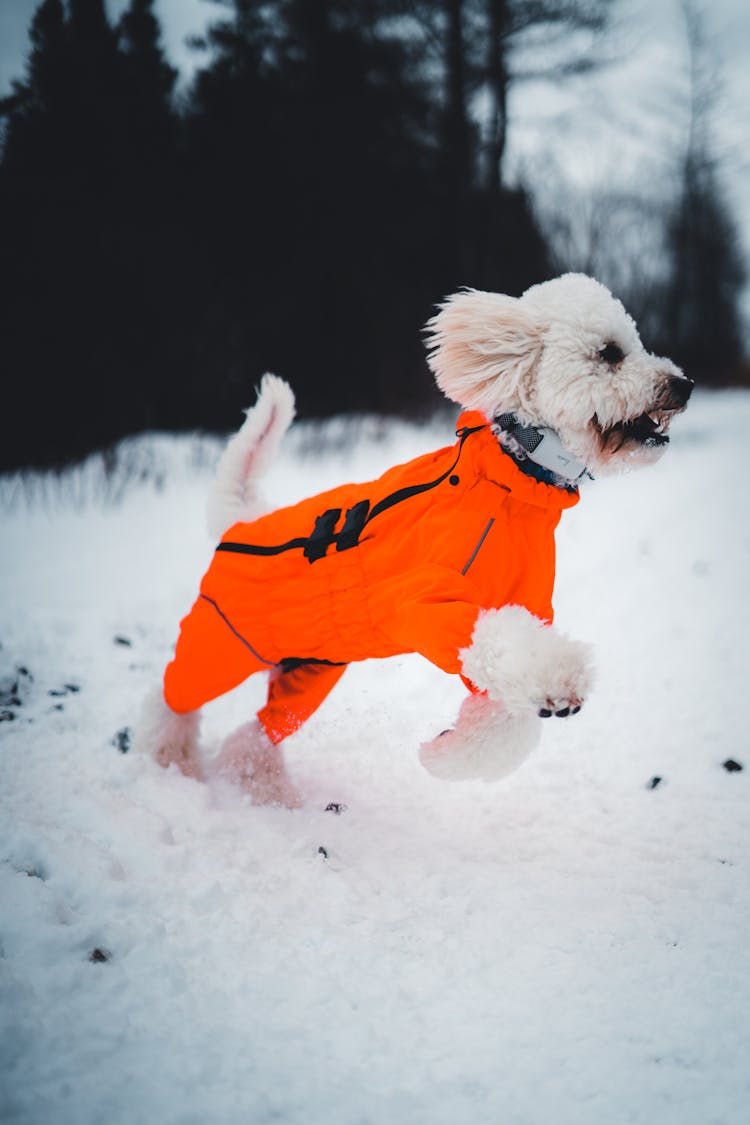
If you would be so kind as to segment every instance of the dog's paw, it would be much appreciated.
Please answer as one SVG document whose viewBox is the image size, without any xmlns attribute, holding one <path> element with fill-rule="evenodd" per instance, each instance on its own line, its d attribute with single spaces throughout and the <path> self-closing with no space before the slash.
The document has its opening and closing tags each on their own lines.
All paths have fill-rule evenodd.
<svg viewBox="0 0 750 1125">
<path fill-rule="evenodd" d="M 249 795 L 254 805 L 275 806 L 293 809 L 303 807 L 302 797 L 289 777 L 281 748 L 272 744 L 259 722 L 254 720 L 245 724 L 225 739 L 214 767 L 214 775 L 225 779 L 238 786 Z"/>
<path fill-rule="evenodd" d="M 561 718 L 566 718 L 579 713 L 584 701 L 575 695 L 572 699 L 552 699 L 548 697 L 546 699 L 538 701 L 537 713 L 539 717 L 544 718 L 554 717 Z"/>
<path fill-rule="evenodd" d="M 471 645 L 461 653 L 464 672 L 473 683 L 513 712 L 532 711 L 543 718 L 555 715 L 562 718 L 579 712 L 586 698 L 592 681 L 592 663 L 590 646 L 562 635 L 517 605 L 479 614 Z"/>
<path fill-rule="evenodd" d="M 183 775 L 198 781 L 203 780 L 203 772 L 197 748 L 192 739 L 192 732 L 187 731 L 182 739 L 171 741 L 164 741 L 156 750 L 154 756 L 155 760 L 162 768 L 167 769 L 172 765 L 176 766 Z"/>
<path fill-rule="evenodd" d="M 555 717 L 566 718 L 579 713 L 589 692 L 592 678 L 590 648 L 585 644 L 556 635 L 549 654 L 539 662 L 536 688 L 532 688 L 531 705 L 541 718 Z"/>
<path fill-rule="evenodd" d="M 152 757 L 163 769 L 175 765 L 184 776 L 202 781 L 203 773 L 200 755 L 199 740 L 200 714 L 196 712 L 181 714 L 171 710 L 164 699 L 161 687 L 156 687 L 143 700 L 140 716 L 135 728 L 132 744 L 134 754 L 144 753 Z"/>
</svg>

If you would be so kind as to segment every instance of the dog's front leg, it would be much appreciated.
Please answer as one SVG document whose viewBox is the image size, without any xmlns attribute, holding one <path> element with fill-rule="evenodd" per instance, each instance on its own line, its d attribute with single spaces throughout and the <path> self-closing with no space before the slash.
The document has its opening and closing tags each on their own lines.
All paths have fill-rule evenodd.
<svg viewBox="0 0 750 1125">
<path fill-rule="evenodd" d="M 592 680 L 591 646 L 562 635 L 554 627 L 547 625 L 521 606 L 512 605 L 481 612 L 477 620 L 470 645 L 460 653 L 464 673 L 476 686 L 513 713 L 531 713 L 544 717 L 555 715 L 562 718 L 577 713 L 586 699 Z"/>
<path fill-rule="evenodd" d="M 481 692 L 464 700 L 454 727 L 420 748 L 420 761 L 432 774 L 448 779 L 477 778 L 493 781 L 514 771 L 538 744 L 541 731 L 540 717 L 566 717 L 580 711 L 591 682 L 591 653 L 588 645 L 568 639 L 518 605 L 480 612 L 470 644 L 461 654 L 463 672 Z"/>
<path fill-rule="evenodd" d="M 447 780 L 480 779 L 486 781 L 498 780 L 516 770 L 539 742 L 542 724 L 540 719 L 531 712 L 510 713 L 504 705 L 493 700 L 485 692 L 468 696 L 463 702 L 454 726 L 420 748 L 420 762 L 434 776 Z"/>
</svg>

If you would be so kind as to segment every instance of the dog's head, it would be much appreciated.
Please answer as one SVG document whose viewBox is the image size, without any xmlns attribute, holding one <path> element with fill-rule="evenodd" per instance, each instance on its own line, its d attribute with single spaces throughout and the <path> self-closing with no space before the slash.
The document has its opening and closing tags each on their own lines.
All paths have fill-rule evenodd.
<svg viewBox="0 0 750 1125">
<path fill-rule="evenodd" d="M 515 413 L 521 422 L 555 429 L 567 449 L 595 473 L 655 462 L 668 444 L 671 419 L 686 408 L 693 384 L 670 360 L 647 353 L 641 342 L 635 324 L 620 302 L 601 284 L 585 275 L 569 274 L 528 289 L 520 298 L 466 289 L 448 299 L 427 326 L 430 366 L 444 395 L 466 408 L 479 410 L 490 420 L 503 413 Z"/>
</svg>

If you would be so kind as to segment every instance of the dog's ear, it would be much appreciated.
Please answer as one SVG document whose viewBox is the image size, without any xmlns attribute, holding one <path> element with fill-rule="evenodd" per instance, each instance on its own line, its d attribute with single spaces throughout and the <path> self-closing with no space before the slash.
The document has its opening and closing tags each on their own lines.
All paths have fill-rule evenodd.
<svg viewBox="0 0 750 1125">
<path fill-rule="evenodd" d="M 489 418 L 501 411 L 511 411 L 523 406 L 524 382 L 536 365 L 542 347 L 540 325 L 536 318 L 518 299 L 494 293 L 468 289 L 449 297 L 426 326 L 429 364 L 439 387 L 448 398 L 466 408 L 479 410 Z"/>
</svg>

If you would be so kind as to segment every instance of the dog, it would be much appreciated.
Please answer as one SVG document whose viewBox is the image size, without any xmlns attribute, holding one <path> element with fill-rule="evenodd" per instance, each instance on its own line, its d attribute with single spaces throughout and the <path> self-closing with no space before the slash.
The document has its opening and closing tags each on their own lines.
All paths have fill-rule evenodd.
<svg viewBox="0 0 750 1125">
<path fill-rule="evenodd" d="M 693 384 L 673 362 L 646 352 L 631 316 L 603 285 L 584 275 L 568 274 L 529 288 L 520 298 L 468 289 L 447 298 L 427 325 L 428 363 L 443 394 L 461 407 L 454 444 L 390 469 L 376 481 L 347 485 L 261 516 L 257 487 L 294 415 L 294 396 L 284 380 L 265 374 L 256 403 L 222 454 L 209 507 L 210 522 L 219 541 L 196 602 L 185 619 L 162 685 L 147 701 L 135 741 L 165 767 L 175 763 L 186 776 L 204 776 L 198 745 L 199 708 L 260 670 L 268 673 L 268 701 L 259 713 L 224 742 L 213 769 L 246 789 L 255 804 L 299 805 L 300 799 L 285 769 L 280 745 L 310 717 L 353 660 L 417 652 L 450 674 L 460 674 L 469 690 L 453 727 L 419 748 L 420 763 L 436 778 L 496 780 L 517 768 L 538 743 L 544 719 L 578 714 L 593 682 L 590 647 L 559 633 L 553 624 L 554 532 L 563 512 L 578 502 L 582 478 L 652 464 L 662 455 L 669 441 L 670 422 L 687 407 Z"/>
</svg>

